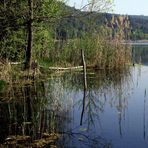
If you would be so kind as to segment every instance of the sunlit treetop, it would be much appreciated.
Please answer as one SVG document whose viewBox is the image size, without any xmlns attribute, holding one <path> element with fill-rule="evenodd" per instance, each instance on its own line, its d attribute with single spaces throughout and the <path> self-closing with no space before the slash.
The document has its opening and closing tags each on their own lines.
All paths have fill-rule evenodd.
<svg viewBox="0 0 148 148">
<path fill-rule="evenodd" d="M 113 0 L 84 0 L 78 1 L 74 0 L 70 0 L 66 3 L 68 4 L 84 11 L 92 11 L 105 12 L 112 11 L 113 5 Z"/>
</svg>

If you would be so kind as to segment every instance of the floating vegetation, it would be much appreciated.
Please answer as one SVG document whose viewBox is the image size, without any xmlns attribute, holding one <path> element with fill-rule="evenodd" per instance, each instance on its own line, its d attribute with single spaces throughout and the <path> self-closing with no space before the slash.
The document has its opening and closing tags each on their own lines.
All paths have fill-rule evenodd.
<svg viewBox="0 0 148 148">
<path fill-rule="evenodd" d="M 43 132 L 42 137 L 41 139 L 33 140 L 32 139 L 30 136 L 20 135 L 15 136 L 13 135 L 9 136 L 5 139 L 5 143 L 2 145 L 0 146 L 7 147 L 5 146 L 14 147 L 28 147 L 33 148 L 31 147 L 35 148 L 35 147 L 37 148 L 44 147 L 48 145 L 49 147 L 49 145 L 54 148 L 56 148 L 56 145 L 53 144 L 60 138 L 60 135 L 55 133 L 47 134 L 49 133 L 44 133 Z"/>
<path fill-rule="evenodd" d="M 50 134 L 46 133 L 43 133 L 43 135 L 41 139 L 37 140 L 34 141 L 33 144 L 34 147 L 43 147 L 47 145 L 52 145 L 52 147 L 55 146 L 56 148 L 56 146 L 52 144 L 56 143 L 54 142 L 60 138 L 60 135 L 55 133 Z"/>
</svg>

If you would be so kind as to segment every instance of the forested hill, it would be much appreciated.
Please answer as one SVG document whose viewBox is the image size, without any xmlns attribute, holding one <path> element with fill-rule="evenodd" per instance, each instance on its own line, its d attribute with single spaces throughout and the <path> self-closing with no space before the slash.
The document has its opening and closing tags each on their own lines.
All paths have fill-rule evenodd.
<svg viewBox="0 0 148 148">
<path fill-rule="evenodd" d="M 134 40 L 143 39 L 148 39 L 148 16 L 138 15 L 128 15 L 128 16 L 130 23 L 131 30 L 131 34 L 130 38 Z M 114 14 L 109 14 L 109 13 L 105 15 L 107 19 L 108 18 L 112 18 L 113 16 L 120 17 L 118 16 L 122 16 L 124 15 Z"/>
<path fill-rule="evenodd" d="M 110 29 L 115 30 L 120 27 L 117 25 L 121 25 L 122 26 L 124 24 L 126 28 L 127 26 L 126 24 L 130 25 L 123 31 L 127 30 L 126 31 L 130 32 L 129 38 L 133 40 L 146 39 L 148 39 L 148 16 L 138 15 L 128 15 L 128 16 L 116 14 L 106 13 L 103 14 L 101 13 L 92 12 L 90 13 L 82 11 L 80 11 L 71 7 L 66 6 L 71 15 L 72 13 L 73 15 L 72 16 L 62 19 L 59 24 L 57 28 L 57 31 L 58 37 L 62 36 L 66 37 L 66 33 L 70 38 L 76 36 L 81 36 L 84 32 L 88 32 L 94 29 L 98 30 L 99 27 L 107 25 Z"/>
<path fill-rule="evenodd" d="M 134 32 L 133 37 L 137 38 L 138 37 L 140 39 L 148 39 L 148 16 L 138 15 L 140 16 L 133 16 L 135 15 L 131 16 L 133 15 L 129 16 L 130 18 L 131 25 L 133 29 Z"/>
</svg>

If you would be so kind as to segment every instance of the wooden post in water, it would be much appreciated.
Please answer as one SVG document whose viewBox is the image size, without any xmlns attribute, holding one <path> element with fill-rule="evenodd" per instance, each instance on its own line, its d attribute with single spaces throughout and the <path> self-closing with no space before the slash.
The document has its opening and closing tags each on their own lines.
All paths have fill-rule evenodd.
<svg viewBox="0 0 148 148">
<path fill-rule="evenodd" d="M 83 68 L 84 80 L 84 90 L 87 90 L 87 83 L 86 70 L 86 64 L 84 55 L 84 51 L 85 50 L 81 49 L 81 53 L 82 59 Z"/>
<path fill-rule="evenodd" d="M 84 85 L 84 89 L 83 102 L 82 110 L 81 114 L 80 125 L 82 125 L 83 119 L 85 108 L 86 92 L 87 92 L 87 80 L 86 73 L 87 75 L 86 70 L 86 65 L 84 56 L 84 52 L 83 49 L 81 49 L 81 53 L 83 66 L 83 71 Z"/>
</svg>

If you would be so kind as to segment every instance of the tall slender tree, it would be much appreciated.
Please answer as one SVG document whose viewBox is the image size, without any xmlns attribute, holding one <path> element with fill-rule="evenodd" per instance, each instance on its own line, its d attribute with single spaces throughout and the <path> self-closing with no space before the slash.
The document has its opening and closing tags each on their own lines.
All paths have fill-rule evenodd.
<svg viewBox="0 0 148 148">
<path fill-rule="evenodd" d="M 28 40 L 26 52 L 25 59 L 25 69 L 29 69 L 31 64 L 32 53 L 33 39 L 33 0 L 28 0 L 29 14 L 29 19 L 27 23 L 28 36 Z"/>
</svg>

